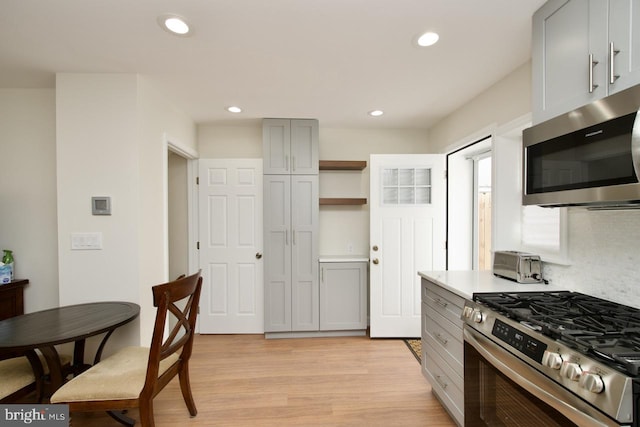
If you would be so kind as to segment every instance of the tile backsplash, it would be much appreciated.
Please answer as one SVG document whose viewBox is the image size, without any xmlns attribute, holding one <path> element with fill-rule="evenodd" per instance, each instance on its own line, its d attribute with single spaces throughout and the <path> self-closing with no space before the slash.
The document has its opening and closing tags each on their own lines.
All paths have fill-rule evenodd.
<svg viewBox="0 0 640 427">
<path fill-rule="evenodd" d="M 569 235 L 568 249 L 571 266 L 544 263 L 543 276 L 555 285 L 571 290 L 599 297 L 627 305 L 640 308 L 640 209 L 595 211 L 579 208 L 569 208 L 568 215 Z"/>
</svg>

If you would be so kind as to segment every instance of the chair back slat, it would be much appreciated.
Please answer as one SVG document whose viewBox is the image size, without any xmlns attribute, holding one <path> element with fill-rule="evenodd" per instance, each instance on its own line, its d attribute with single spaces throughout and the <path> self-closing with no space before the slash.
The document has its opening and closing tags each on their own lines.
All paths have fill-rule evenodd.
<svg viewBox="0 0 640 427">
<path fill-rule="evenodd" d="M 159 374 L 159 367 L 160 361 L 177 352 L 182 360 L 188 360 L 191 354 L 199 301 L 202 283 L 202 278 L 199 272 L 190 276 L 182 277 L 170 282 L 152 287 L 154 305 L 157 309 L 149 356 L 146 379 L 144 389 L 155 387 Z M 165 334 L 169 316 L 176 318 L 176 323 L 168 334 Z M 187 300 L 182 309 L 175 303 L 181 303 Z"/>
</svg>

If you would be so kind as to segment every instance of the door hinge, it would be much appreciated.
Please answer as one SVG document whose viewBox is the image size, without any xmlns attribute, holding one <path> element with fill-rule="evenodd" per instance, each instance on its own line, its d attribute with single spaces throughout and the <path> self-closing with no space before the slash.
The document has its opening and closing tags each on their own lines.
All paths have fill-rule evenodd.
<svg viewBox="0 0 640 427">
<path fill-rule="evenodd" d="M 196 177 L 196 185 L 199 185 L 199 177 Z"/>
<path fill-rule="evenodd" d="M 448 177 L 448 170 L 444 170 L 444 178 L 447 179 Z"/>
<path fill-rule="evenodd" d="M 197 245 L 197 250 L 201 249 L 200 248 L 200 243 L 198 240 Z"/>
</svg>

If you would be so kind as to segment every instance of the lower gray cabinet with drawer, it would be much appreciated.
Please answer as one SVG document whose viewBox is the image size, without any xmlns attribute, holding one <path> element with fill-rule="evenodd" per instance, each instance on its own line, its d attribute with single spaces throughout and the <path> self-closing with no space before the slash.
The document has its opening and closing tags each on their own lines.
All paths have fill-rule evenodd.
<svg viewBox="0 0 640 427">
<path fill-rule="evenodd" d="M 422 329 L 421 333 L 422 345 L 422 373 L 432 386 L 432 390 L 455 421 L 460 426 L 464 426 L 464 396 L 463 339 L 461 315 L 464 305 L 464 299 L 437 284 L 422 278 Z"/>
</svg>

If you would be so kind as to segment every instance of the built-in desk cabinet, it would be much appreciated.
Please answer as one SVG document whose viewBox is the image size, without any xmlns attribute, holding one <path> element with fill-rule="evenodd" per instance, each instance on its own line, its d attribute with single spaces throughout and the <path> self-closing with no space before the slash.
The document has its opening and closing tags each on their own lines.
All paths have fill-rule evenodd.
<svg viewBox="0 0 640 427">
<path fill-rule="evenodd" d="M 28 280 L 25 279 L 21 280 L 15 280 L 6 284 L 0 285 L 0 320 L 2 320 L 24 314 L 23 289 L 29 282 Z"/>
<path fill-rule="evenodd" d="M 432 391 L 459 426 L 464 425 L 464 409 L 463 328 L 461 316 L 465 300 L 459 296 L 428 280 L 422 278 L 421 284 L 422 300 L 422 329 L 421 333 L 422 347 L 422 373 L 432 386 Z"/>
</svg>

